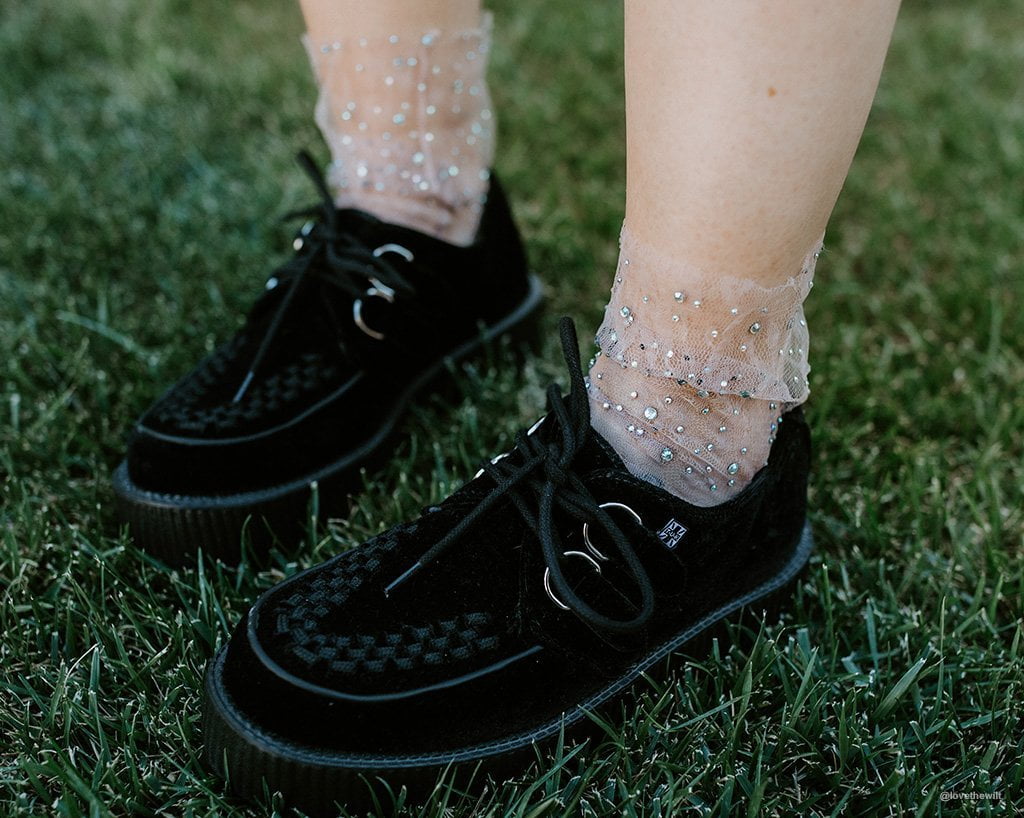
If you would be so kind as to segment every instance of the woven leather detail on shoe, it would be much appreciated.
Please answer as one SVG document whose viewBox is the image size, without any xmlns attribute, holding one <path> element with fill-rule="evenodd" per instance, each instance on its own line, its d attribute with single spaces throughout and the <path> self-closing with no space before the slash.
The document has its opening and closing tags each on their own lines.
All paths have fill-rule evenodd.
<svg viewBox="0 0 1024 818">
<path fill-rule="evenodd" d="M 360 547 L 346 553 L 331 565 L 312 574 L 310 582 L 298 585 L 289 596 L 279 599 L 276 608 L 276 620 L 275 631 L 279 636 L 293 632 L 295 643 L 300 644 L 309 638 L 302 634 L 314 628 L 331 610 L 345 603 L 379 567 L 381 555 L 394 546 L 397 541 L 399 533 L 408 534 L 416 530 L 414 525 L 408 524 L 385 532 Z"/>
<path fill-rule="evenodd" d="M 310 582 L 297 587 L 291 595 L 278 601 L 272 626 L 275 639 L 291 660 L 302 667 L 335 677 L 407 671 L 444 664 L 448 666 L 473 659 L 499 648 L 503 634 L 489 613 L 469 612 L 433 621 L 404 624 L 397 628 L 336 634 L 324 626 L 325 619 L 363 585 L 379 566 L 382 554 L 396 545 L 399 539 L 415 533 L 416 523 L 407 523 L 383 533 L 335 562 L 330 569 L 318 572 Z"/>
<path fill-rule="evenodd" d="M 218 435 L 241 434 L 261 428 L 263 420 L 288 414 L 288 410 L 308 407 L 311 400 L 335 387 L 340 378 L 339 369 L 314 350 L 304 352 L 282 367 L 256 378 L 240 402 L 232 403 L 233 393 L 245 372 L 236 360 L 243 340 L 237 336 L 204 360 L 157 404 L 150 413 L 157 426 L 168 431 Z"/>
<path fill-rule="evenodd" d="M 339 635 L 328 634 L 308 628 L 293 631 L 292 636 L 297 640 L 292 647 L 292 654 L 308 668 L 340 676 L 383 674 L 398 671 L 411 671 L 427 666 L 452 665 L 472 659 L 499 646 L 502 636 L 493 626 L 493 618 L 485 612 L 462 613 L 454 618 L 416 625 L 407 625 L 393 631 Z"/>
</svg>

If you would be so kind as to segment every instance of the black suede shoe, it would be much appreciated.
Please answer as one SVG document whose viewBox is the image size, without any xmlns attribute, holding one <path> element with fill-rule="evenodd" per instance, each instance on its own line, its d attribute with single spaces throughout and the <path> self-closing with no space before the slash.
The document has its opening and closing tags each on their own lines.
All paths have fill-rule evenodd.
<svg viewBox="0 0 1024 818">
<path fill-rule="evenodd" d="M 242 794 L 262 793 L 262 780 L 296 806 L 317 813 L 338 801 L 358 808 L 381 783 L 428 792 L 439 772 L 454 764 L 479 765 L 503 774 L 533 757 L 532 745 L 589 722 L 585 714 L 627 690 L 642 674 L 660 675 L 672 653 L 689 649 L 725 619 L 744 609 L 759 611 L 783 599 L 810 555 L 811 539 L 805 520 L 810 434 L 799 410 L 788 412 L 766 465 L 743 493 L 717 508 L 696 508 L 629 474 L 609 446 L 589 425 L 588 403 L 572 324 L 563 318 L 562 340 L 573 383 L 568 398 L 549 388 L 549 414 L 529 432 L 518 434 L 513 452 L 488 462 L 478 476 L 424 515 L 271 589 L 258 600 L 206 671 L 205 758 Z"/>
<path fill-rule="evenodd" d="M 247 523 L 256 546 L 295 534 L 304 518 L 312 487 L 317 486 L 321 514 L 336 512 L 363 467 L 380 460 L 398 420 L 411 401 L 450 372 L 450 365 L 468 358 L 502 335 L 526 335 L 542 299 L 538 280 L 527 273 L 524 252 L 504 193 L 494 176 L 475 243 L 461 248 L 352 209 L 336 210 L 316 165 L 306 153 L 299 159 L 318 187 L 323 203 L 302 215 L 316 215 L 295 240 L 296 256 L 273 274 L 242 330 L 165 393 L 136 423 L 125 460 L 113 476 L 119 509 L 139 544 L 166 560 L 177 561 L 200 545 L 209 553 L 229 561 L 238 555 L 242 527 Z"/>
</svg>

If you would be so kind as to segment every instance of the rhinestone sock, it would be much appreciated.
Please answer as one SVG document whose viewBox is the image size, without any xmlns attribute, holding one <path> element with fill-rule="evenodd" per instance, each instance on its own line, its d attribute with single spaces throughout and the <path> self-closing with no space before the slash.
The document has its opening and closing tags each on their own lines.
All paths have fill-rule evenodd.
<svg viewBox="0 0 1024 818">
<path fill-rule="evenodd" d="M 495 125 L 485 76 L 490 42 L 491 16 L 485 13 L 481 29 L 453 32 L 428 31 L 414 37 L 395 34 L 382 38 L 351 37 L 328 43 L 313 43 L 308 35 L 303 38 L 319 87 L 315 117 L 333 157 L 327 175 L 338 206 L 362 208 L 387 221 L 402 224 L 463 246 L 471 242 L 477 229 L 493 160 Z"/>
<path fill-rule="evenodd" d="M 766 462 L 784 412 L 806 400 L 808 393 L 808 332 L 802 304 L 811 287 L 820 241 L 808 253 L 799 272 L 780 285 L 767 288 L 749 280 L 693 268 L 638 242 L 624 226 L 621 234 L 619 262 L 609 304 L 595 340 L 600 349 L 591 365 L 588 383 L 593 427 L 611 443 L 631 473 L 699 506 L 714 506 L 738 494 Z"/>
</svg>

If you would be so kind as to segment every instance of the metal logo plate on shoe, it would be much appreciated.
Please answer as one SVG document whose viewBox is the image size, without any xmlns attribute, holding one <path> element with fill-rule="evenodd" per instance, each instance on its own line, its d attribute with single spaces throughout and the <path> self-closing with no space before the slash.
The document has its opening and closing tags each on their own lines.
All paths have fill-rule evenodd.
<svg viewBox="0 0 1024 818">
<path fill-rule="evenodd" d="M 673 518 L 666 523 L 658 533 L 659 540 L 670 550 L 674 550 L 685 535 L 688 529 L 678 521 Z"/>
</svg>

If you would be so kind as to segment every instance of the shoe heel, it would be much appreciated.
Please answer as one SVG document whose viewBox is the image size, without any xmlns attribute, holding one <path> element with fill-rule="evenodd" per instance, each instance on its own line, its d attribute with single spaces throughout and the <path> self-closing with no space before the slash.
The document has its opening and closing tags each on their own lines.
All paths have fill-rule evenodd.
<svg viewBox="0 0 1024 818">
<path fill-rule="evenodd" d="M 537 352 L 542 348 L 545 336 L 543 329 L 544 305 L 543 286 L 539 278 L 531 273 L 529 277 L 529 285 L 528 294 L 521 308 L 521 314 L 508 330 L 506 335 L 509 345 L 516 353 L 526 356 Z"/>
<path fill-rule="evenodd" d="M 685 661 L 686 656 L 704 657 L 711 651 L 715 638 L 722 645 L 736 643 L 742 650 L 751 650 L 762 623 L 766 625 L 776 624 L 790 607 L 799 585 L 807 573 L 807 561 L 785 583 L 716 622 L 701 633 L 681 646 L 676 652 L 676 657 Z M 802 537 L 809 537 L 809 530 L 805 529 Z"/>
<path fill-rule="evenodd" d="M 527 294 L 514 310 L 493 325 L 480 324 L 477 337 L 466 345 L 457 353 L 446 359 L 447 380 L 449 390 L 454 385 L 456 389 L 441 393 L 452 400 L 463 397 L 462 390 L 458 388 L 459 373 L 467 367 L 502 368 L 511 361 L 521 365 L 541 349 L 544 341 L 543 324 L 544 301 L 542 284 L 537 276 L 530 274 L 528 281 Z"/>
<path fill-rule="evenodd" d="M 543 325 L 544 305 L 543 286 L 538 276 L 530 274 L 528 281 L 528 291 L 522 302 L 505 318 L 493 327 L 481 326 L 478 346 L 474 357 L 478 359 L 483 358 L 488 365 L 496 363 L 495 354 L 500 355 L 504 348 L 510 350 L 515 358 L 523 361 L 541 349 L 544 341 Z"/>
</svg>

